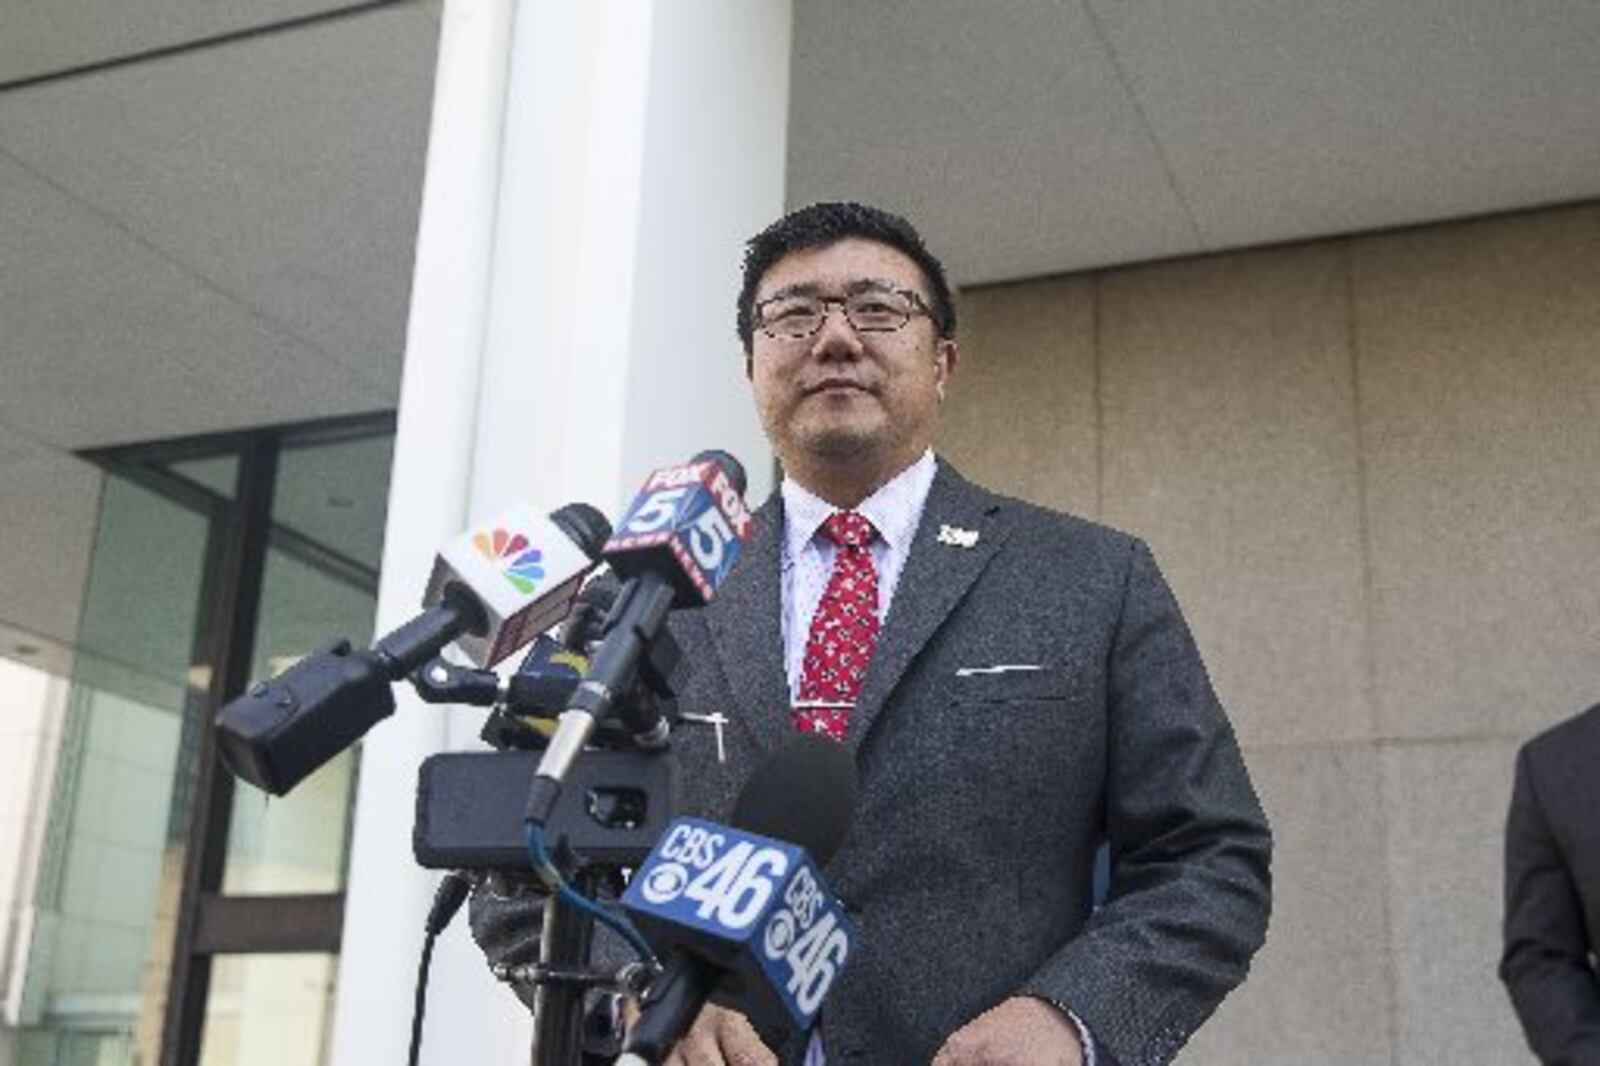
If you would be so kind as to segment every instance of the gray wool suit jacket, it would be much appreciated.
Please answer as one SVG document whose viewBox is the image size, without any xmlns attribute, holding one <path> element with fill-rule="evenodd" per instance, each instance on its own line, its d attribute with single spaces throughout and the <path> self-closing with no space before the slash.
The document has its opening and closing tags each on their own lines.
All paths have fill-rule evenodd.
<svg viewBox="0 0 1600 1066">
<path fill-rule="evenodd" d="M 980 1013 L 1019 992 L 1039 996 L 1075 1011 L 1093 1033 L 1103 1060 L 1133 1066 L 1167 1062 L 1245 973 L 1268 920 L 1270 833 L 1233 735 L 1176 603 L 1144 544 L 1128 535 L 984 491 L 941 463 L 848 729 L 861 781 L 851 834 L 824 872 L 856 924 L 857 941 L 823 1008 L 822 1030 L 830 1062 L 926 1063 L 948 1035 Z M 781 500 L 776 494 L 757 514 L 756 533 L 711 606 L 675 615 L 673 626 L 693 670 L 680 697 L 683 710 L 727 714 L 727 761 L 719 761 L 711 729 L 682 728 L 674 735 L 686 811 L 726 822 L 738 789 L 760 759 L 792 736 L 780 621 Z M 1113 857 L 1109 899 L 1092 909 L 1093 860 L 1103 841 Z M 940 543 L 942 526 L 978 533 L 971 547 Z"/>
</svg>

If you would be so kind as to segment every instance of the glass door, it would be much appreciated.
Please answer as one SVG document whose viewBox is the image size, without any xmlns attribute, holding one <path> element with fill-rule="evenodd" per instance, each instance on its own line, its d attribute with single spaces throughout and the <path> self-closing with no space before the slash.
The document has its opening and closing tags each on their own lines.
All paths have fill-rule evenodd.
<svg viewBox="0 0 1600 1066">
<path fill-rule="evenodd" d="M 90 456 L 106 468 L 96 541 L 59 736 L 41 790 L 49 796 L 27 933 L 10 940 L 23 945 L 14 1049 L 19 1066 L 171 1064 L 314 1066 L 324 1061 L 343 906 L 349 827 L 359 756 L 350 751 L 281 800 L 234 782 L 215 759 L 211 722 L 217 708 L 254 678 L 267 676 L 339 636 L 370 640 L 393 434 L 393 416 L 383 415 L 107 451 Z"/>
</svg>

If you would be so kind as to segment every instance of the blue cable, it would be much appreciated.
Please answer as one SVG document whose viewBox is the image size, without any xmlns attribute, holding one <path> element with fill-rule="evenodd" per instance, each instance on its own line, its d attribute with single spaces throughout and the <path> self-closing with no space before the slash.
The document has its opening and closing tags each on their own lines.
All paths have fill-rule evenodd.
<svg viewBox="0 0 1600 1066">
<path fill-rule="evenodd" d="M 613 913 L 578 893 L 564 879 L 547 852 L 542 835 L 542 825 L 529 820 L 525 825 L 525 839 L 527 851 L 534 870 L 559 899 L 575 910 L 611 928 L 626 940 L 644 962 L 655 964 L 655 955 L 641 935 L 625 917 Z"/>
</svg>

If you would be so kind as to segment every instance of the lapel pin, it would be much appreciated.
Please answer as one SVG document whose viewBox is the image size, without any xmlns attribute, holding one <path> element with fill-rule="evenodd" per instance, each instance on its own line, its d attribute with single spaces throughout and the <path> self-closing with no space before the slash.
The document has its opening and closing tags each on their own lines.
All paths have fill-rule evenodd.
<svg viewBox="0 0 1600 1066">
<path fill-rule="evenodd" d="M 941 525 L 938 537 L 938 544 L 966 548 L 972 548 L 978 543 L 979 535 L 976 530 L 969 530 L 949 525 Z"/>
</svg>

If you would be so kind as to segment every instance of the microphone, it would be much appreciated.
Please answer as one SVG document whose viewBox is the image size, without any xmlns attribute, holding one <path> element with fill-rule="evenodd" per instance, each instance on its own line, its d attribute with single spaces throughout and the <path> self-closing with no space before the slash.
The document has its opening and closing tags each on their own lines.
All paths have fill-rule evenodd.
<svg viewBox="0 0 1600 1066">
<path fill-rule="evenodd" d="M 600 554 L 624 582 L 605 621 L 604 635 L 547 748 L 530 791 L 526 820 L 543 825 L 559 796 L 561 784 L 599 722 L 607 720 L 643 674 L 652 689 L 666 693 L 679 656 L 676 645 L 662 639 L 669 610 L 708 604 L 738 558 L 754 524 L 742 497 L 746 481 L 742 465 L 725 451 L 701 451 L 687 464 L 658 469 L 648 477 Z M 667 723 L 658 711 L 647 709 L 628 725 L 638 743 L 655 747 L 665 742 Z"/>
<path fill-rule="evenodd" d="M 537 635 L 515 673 L 502 679 L 495 671 L 454 664 L 439 656 L 410 675 L 413 688 L 425 702 L 487 707 L 492 709 L 479 734 L 481 739 L 496 749 L 542 749 L 554 733 L 557 715 L 565 708 L 588 666 L 586 658 L 549 634 Z"/>
<path fill-rule="evenodd" d="M 301 660 L 271 680 L 259 681 L 218 711 L 216 722 L 218 748 L 225 763 L 236 776 L 280 797 L 395 711 L 392 683 L 408 676 L 454 640 L 481 666 L 499 661 L 565 615 L 611 530 L 604 516 L 590 505 L 575 502 L 544 517 L 523 506 L 459 538 L 439 553 L 424 599 L 424 612 L 381 638 L 371 649 L 355 650 L 344 640 Z"/>
<path fill-rule="evenodd" d="M 619 591 L 619 583 L 612 577 L 603 575 L 584 585 L 558 634 L 562 644 L 570 651 L 587 656 L 590 645 L 602 637 L 604 620 L 614 605 Z"/>
<path fill-rule="evenodd" d="M 495 748 L 544 746 L 588 666 L 587 649 L 601 634 L 601 625 L 617 594 L 617 583 L 608 577 L 588 582 L 578 595 L 557 637 L 542 633 L 535 638 L 515 673 L 503 679 L 496 671 L 455 664 L 439 656 L 412 673 L 410 679 L 419 696 L 426 702 L 462 704 L 495 708 L 480 735 Z"/>
<path fill-rule="evenodd" d="M 753 520 L 742 498 L 748 483 L 742 464 L 727 452 L 713 449 L 698 453 L 688 464 L 658 469 L 650 475 L 601 552 L 613 571 L 625 579 L 662 578 L 674 588 L 676 607 L 697 607 L 709 603 L 750 536 Z"/>
<path fill-rule="evenodd" d="M 432 608 L 463 592 L 479 605 L 483 622 L 454 637 L 457 646 L 477 667 L 492 667 L 564 619 L 613 531 L 603 515 L 593 507 L 581 503 L 564 506 L 547 517 L 522 504 L 463 534 L 439 551 L 424 597 L 424 607 Z"/>
<path fill-rule="evenodd" d="M 567 706 L 589 666 L 588 652 L 591 643 L 603 635 L 603 622 L 618 597 L 616 582 L 603 576 L 584 586 L 574 602 L 557 638 L 542 634 L 536 638 L 517 670 L 504 684 L 500 702 L 508 713 L 518 716 L 535 716 L 553 721 Z"/>
<path fill-rule="evenodd" d="M 642 1011 L 618 1064 L 659 1062 L 682 1037 L 708 998 L 745 1013 L 758 1028 L 809 1030 L 827 993 L 849 954 L 854 933 L 841 904 L 829 892 L 819 871 L 842 843 L 849 828 L 857 783 L 853 756 L 843 745 L 812 735 L 800 735 L 768 760 L 746 783 L 736 805 L 732 828 L 693 818 L 676 819 L 631 881 L 622 902 L 639 928 L 670 962 L 642 997 Z"/>
</svg>

